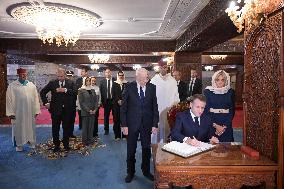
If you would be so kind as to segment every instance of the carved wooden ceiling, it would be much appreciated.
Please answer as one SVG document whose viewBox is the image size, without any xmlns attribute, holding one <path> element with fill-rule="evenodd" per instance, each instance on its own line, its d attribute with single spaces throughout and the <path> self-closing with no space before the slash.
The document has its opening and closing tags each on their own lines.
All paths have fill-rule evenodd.
<svg viewBox="0 0 284 189">
<path fill-rule="evenodd" d="M 25 62 L 29 61 L 40 62 L 51 62 L 61 64 L 89 64 L 87 54 L 94 53 L 103 53 L 112 54 L 108 65 L 116 65 L 116 69 L 131 67 L 134 64 L 144 64 L 151 67 L 153 63 L 168 55 L 164 52 L 172 53 L 181 51 L 188 52 L 199 52 L 203 54 L 203 60 L 210 61 L 205 55 L 221 53 L 235 55 L 243 55 L 243 40 L 228 40 L 238 35 L 234 26 L 224 11 L 229 5 L 230 0 L 207 0 L 203 1 L 193 0 L 181 0 L 133 1 L 127 0 L 123 1 L 108 1 L 101 2 L 88 0 L 80 1 L 58 1 L 54 0 L 49 2 L 64 3 L 95 11 L 101 9 L 95 13 L 99 13 L 106 21 L 98 31 L 88 31 L 77 42 L 75 46 L 68 46 L 68 47 L 42 44 L 33 33 L 31 28 L 16 22 L 7 17 L 5 10 L 10 4 L 17 3 L 17 0 L 2 0 L 0 8 L 0 52 L 5 52 L 11 56 L 7 60 L 11 62 Z M 144 35 L 133 35 L 133 33 L 140 34 L 147 31 L 151 33 Z M 121 2 L 122 6 L 119 10 L 117 4 Z M 113 21 L 114 17 L 118 18 L 117 23 Z M 25 31 L 31 35 L 24 36 Z M 123 29 L 129 33 L 122 32 Z M 152 34 L 151 31 L 157 31 Z M 136 32 L 132 32 L 135 28 Z"/>
</svg>

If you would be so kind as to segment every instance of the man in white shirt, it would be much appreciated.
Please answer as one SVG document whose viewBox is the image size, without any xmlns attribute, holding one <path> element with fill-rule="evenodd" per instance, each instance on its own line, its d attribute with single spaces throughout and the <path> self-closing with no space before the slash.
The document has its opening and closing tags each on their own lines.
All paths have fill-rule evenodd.
<svg viewBox="0 0 284 189">
<path fill-rule="evenodd" d="M 177 81 L 172 77 L 170 73 L 167 73 L 168 68 L 166 62 L 160 61 L 159 60 L 160 73 L 155 75 L 151 80 L 152 84 L 156 85 L 156 91 L 157 99 L 159 114 L 159 131 L 157 136 L 153 136 L 152 139 L 152 143 L 162 143 L 167 141 L 170 131 L 167 119 L 167 113 L 171 106 L 179 102 L 180 101 L 179 96 L 177 84 Z"/>
</svg>

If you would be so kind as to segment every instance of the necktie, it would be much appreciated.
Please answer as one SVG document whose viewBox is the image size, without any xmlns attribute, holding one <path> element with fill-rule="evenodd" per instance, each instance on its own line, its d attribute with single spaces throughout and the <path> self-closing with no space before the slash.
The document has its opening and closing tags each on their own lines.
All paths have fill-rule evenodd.
<svg viewBox="0 0 284 189">
<path fill-rule="evenodd" d="M 198 119 L 198 117 L 194 117 L 195 122 L 197 126 L 200 126 Z"/>
<path fill-rule="evenodd" d="M 191 97 L 192 95 L 193 87 L 194 83 L 194 79 L 192 77 L 190 84 L 189 88 L 190 87 L 189 89 L 190 95 Z"/>
<path fill-rule="evenodd" d="M 111 99 L 110 86 L 110 79 L 108 79 L 107 88 L 107 99 Z"/>
<path fill-rule="evenodd" d="M 143 100 L 144 98 L 144 93 L 142 87 L 140 85 L 140 99 Z"/>
</svg>

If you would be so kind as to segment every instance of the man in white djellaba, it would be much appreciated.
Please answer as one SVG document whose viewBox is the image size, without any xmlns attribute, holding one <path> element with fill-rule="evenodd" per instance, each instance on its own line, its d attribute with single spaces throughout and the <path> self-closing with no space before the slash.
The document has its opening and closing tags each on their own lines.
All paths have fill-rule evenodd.
<svg viewBox="0 0 284 189">
<path fill-rule="evenodd" d="M 155 85 L 156 85 L 156 93 L 158 106 L 159 114 L 159 127 L 158 125 L 159 131 L 156 137 L 154 134 L 152 137 L 152 143 L 161 143 L 166 142 L 170 133 L 170 130 L 167 119 L 167 113 L 171 106 L 180 102 L 177 84 L 177 81 L 172 77 L 170 73 L 166 73 L 168 68 L 166 62 L 162 61 L 158 61 L 159 69 L 159 74 L 157 74 L 152 78 L 150 82 Z"/>
<path fill-rule="evenodd" d="M 12 139 L 16 147 L 16 151 L 23 151 L 23 145 L 29 142 L 30 148 L 35 148 L 36 141 L 35 130 L 35 121 L 36 117 L 40 112 L 40 105 L 39 101 L 38 94 L 36 87 L 33 83 L 27 80 L 27 73 L 26 69 L 19 68 L 21 69 L 17 69 L 18 80 L 12 82 L 8 87 L 6 94 L 6 114 L 11 120 L 12 126 L 13 124 L 12 131 Z"/>
</svg>

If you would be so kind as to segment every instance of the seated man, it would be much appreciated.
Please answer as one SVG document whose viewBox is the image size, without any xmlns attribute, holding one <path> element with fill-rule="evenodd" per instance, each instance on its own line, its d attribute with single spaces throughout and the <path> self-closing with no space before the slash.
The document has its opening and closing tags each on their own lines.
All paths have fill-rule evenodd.
<svg viewBox="0 0 284 189">
<path fill-rule="evenodd" d="M 183 112 L 178 113 L 176 116 L 176 120 L 175 125 L 171 133 L 172 139 L 172 140 L 180 142 L 184 142 L 191 145 L 196 146 L 200 145 L 200 141 L 202 142 L 206 142 L 217 143 L 219 142 L 217 138 L 213 136 L 214 134 L 213 122 L 211 121 L 210 117 L 204 114 L 203 114 L 206 103 L 206 97 L 200 94 L 195 94 L 194 96 L 193 94 L 190 104 L 190 109 Z"/>
</svg>

